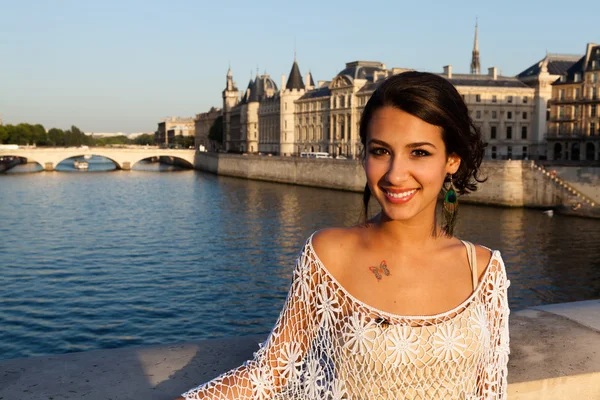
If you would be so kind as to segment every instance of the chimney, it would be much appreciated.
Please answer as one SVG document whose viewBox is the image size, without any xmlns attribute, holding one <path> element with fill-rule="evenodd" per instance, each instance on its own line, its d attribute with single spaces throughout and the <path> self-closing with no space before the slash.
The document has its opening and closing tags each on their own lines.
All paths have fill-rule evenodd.
<svg viewBox="0 0 600 400">
<path fill-rule="evenodd" d="M 281 77 L 281 88 L 280 86 L 281 91 L 284 91 L 285 89 L 286 81 L 285 83 L 285 78 L 286 78 L 285 74 L 282 74 Z"/>
<path fill-rule="evenodd" d="M 450 65 L 448 65 L 443 67 L 444 74 L 446 75 L 448 79 L 451 79 L 452 77 L 452 66 Z"/>
<path fill-rule="evenodd" d="M 498 75 L 497 71 L 497 67 L 490 67 L 492 68 L 488 68 L 488 74 L 493 80 L 497 80 L 497 75 Z"/>
</svg>

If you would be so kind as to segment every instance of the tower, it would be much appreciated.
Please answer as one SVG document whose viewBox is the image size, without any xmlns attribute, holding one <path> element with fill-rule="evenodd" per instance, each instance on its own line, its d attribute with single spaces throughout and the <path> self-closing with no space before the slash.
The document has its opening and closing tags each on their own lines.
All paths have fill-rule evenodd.
<svg viewBox="0 0 600 400">
<path fill-rule="evenodd" d="M 229 68 L 227 73 L 226 82 L 226 87 L 223 91 L 222 98 L 223 96 L 223 131 L 225 146 L 225 150 L 230 150 L 230 143 L 231 139 L 230 134 L 230 117 L 231 109 L 237 105 L 239 101 L 239 92 L 233 80 L 232 75 L 231 68 Z"/>
<path fill-rule="evenodd" d="M 478 36 L 478 24 L 476 21 L 475 32 L 474 45 L 472 53 L 472 57 L 471 66 L 470 68 L 471 74 L 480 74 L 480 61 L 479 57 Z"/>
<path fill-rule="evenodd" d="M 280 155 L 291 155 L 297 152 L 296 145 L 297 141 L 295 129 L 295 101 L 305 94 L 306 88 L 295 57 L 287 82 L 284 87 L 285 79 L 285 75 L 282 75 L 282 86 L 280 94 L 280 149 L 279 151 Z"/>
</svg>

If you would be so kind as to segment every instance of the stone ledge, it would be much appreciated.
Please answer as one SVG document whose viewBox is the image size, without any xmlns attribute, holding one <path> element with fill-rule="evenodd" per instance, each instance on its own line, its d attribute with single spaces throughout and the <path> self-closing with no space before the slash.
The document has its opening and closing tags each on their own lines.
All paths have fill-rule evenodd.
<svg viewBox="0 0 600 400">
<path fill-rule="evenodd" d="M 109 400 L 168 400 L 193 387 L 239 365 L 253 354 L 266 335 L 210 340 L 180 344 L 137 347 L 66 354 L 62 355 L 0 361 L 0 400 L 57 400 L 62 399 Z M 581 324 L 577 320 L 586 321 L 600 314 L 600 301 L 547 306 L 515 312 L 510 315 L 511 355 L 509 363 L 509 399 L 524 400 L 555 399 L 600 400 L 600 331 Z"/>
</svg>

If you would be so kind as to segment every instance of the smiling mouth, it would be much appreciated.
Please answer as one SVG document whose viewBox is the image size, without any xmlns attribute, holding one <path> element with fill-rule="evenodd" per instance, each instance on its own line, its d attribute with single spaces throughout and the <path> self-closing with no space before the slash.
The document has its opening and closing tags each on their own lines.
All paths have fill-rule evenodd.
<svg viewBox="0 0 600 400">
<path fill-rule="evenodd" d="M 406 191 L 398 192 L 394 192 L 387 190 L 383 189 L 384 193 L 390 197 L 396 199 L 401 199 L 406 198 L 414 194 L 419 189 L 414 189 Z"/>
</svg>

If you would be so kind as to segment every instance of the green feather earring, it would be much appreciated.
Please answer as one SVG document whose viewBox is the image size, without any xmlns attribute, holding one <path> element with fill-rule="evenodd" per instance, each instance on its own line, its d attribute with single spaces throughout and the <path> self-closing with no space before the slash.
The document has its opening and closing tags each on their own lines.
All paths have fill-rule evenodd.
<svg viewBox="0 0 600 400">
<path fill-rule="evenodd" d="M 458 196 L 455 188 L 453 182 L 452 175 L 450 175 L 450 183 L 445 195 L 444 199 L 443 208 L 444 213 L 445 225 L 443 228 L 448 235 L 452 236 L 457 217 L 458 211 Z"/>
</svg>

